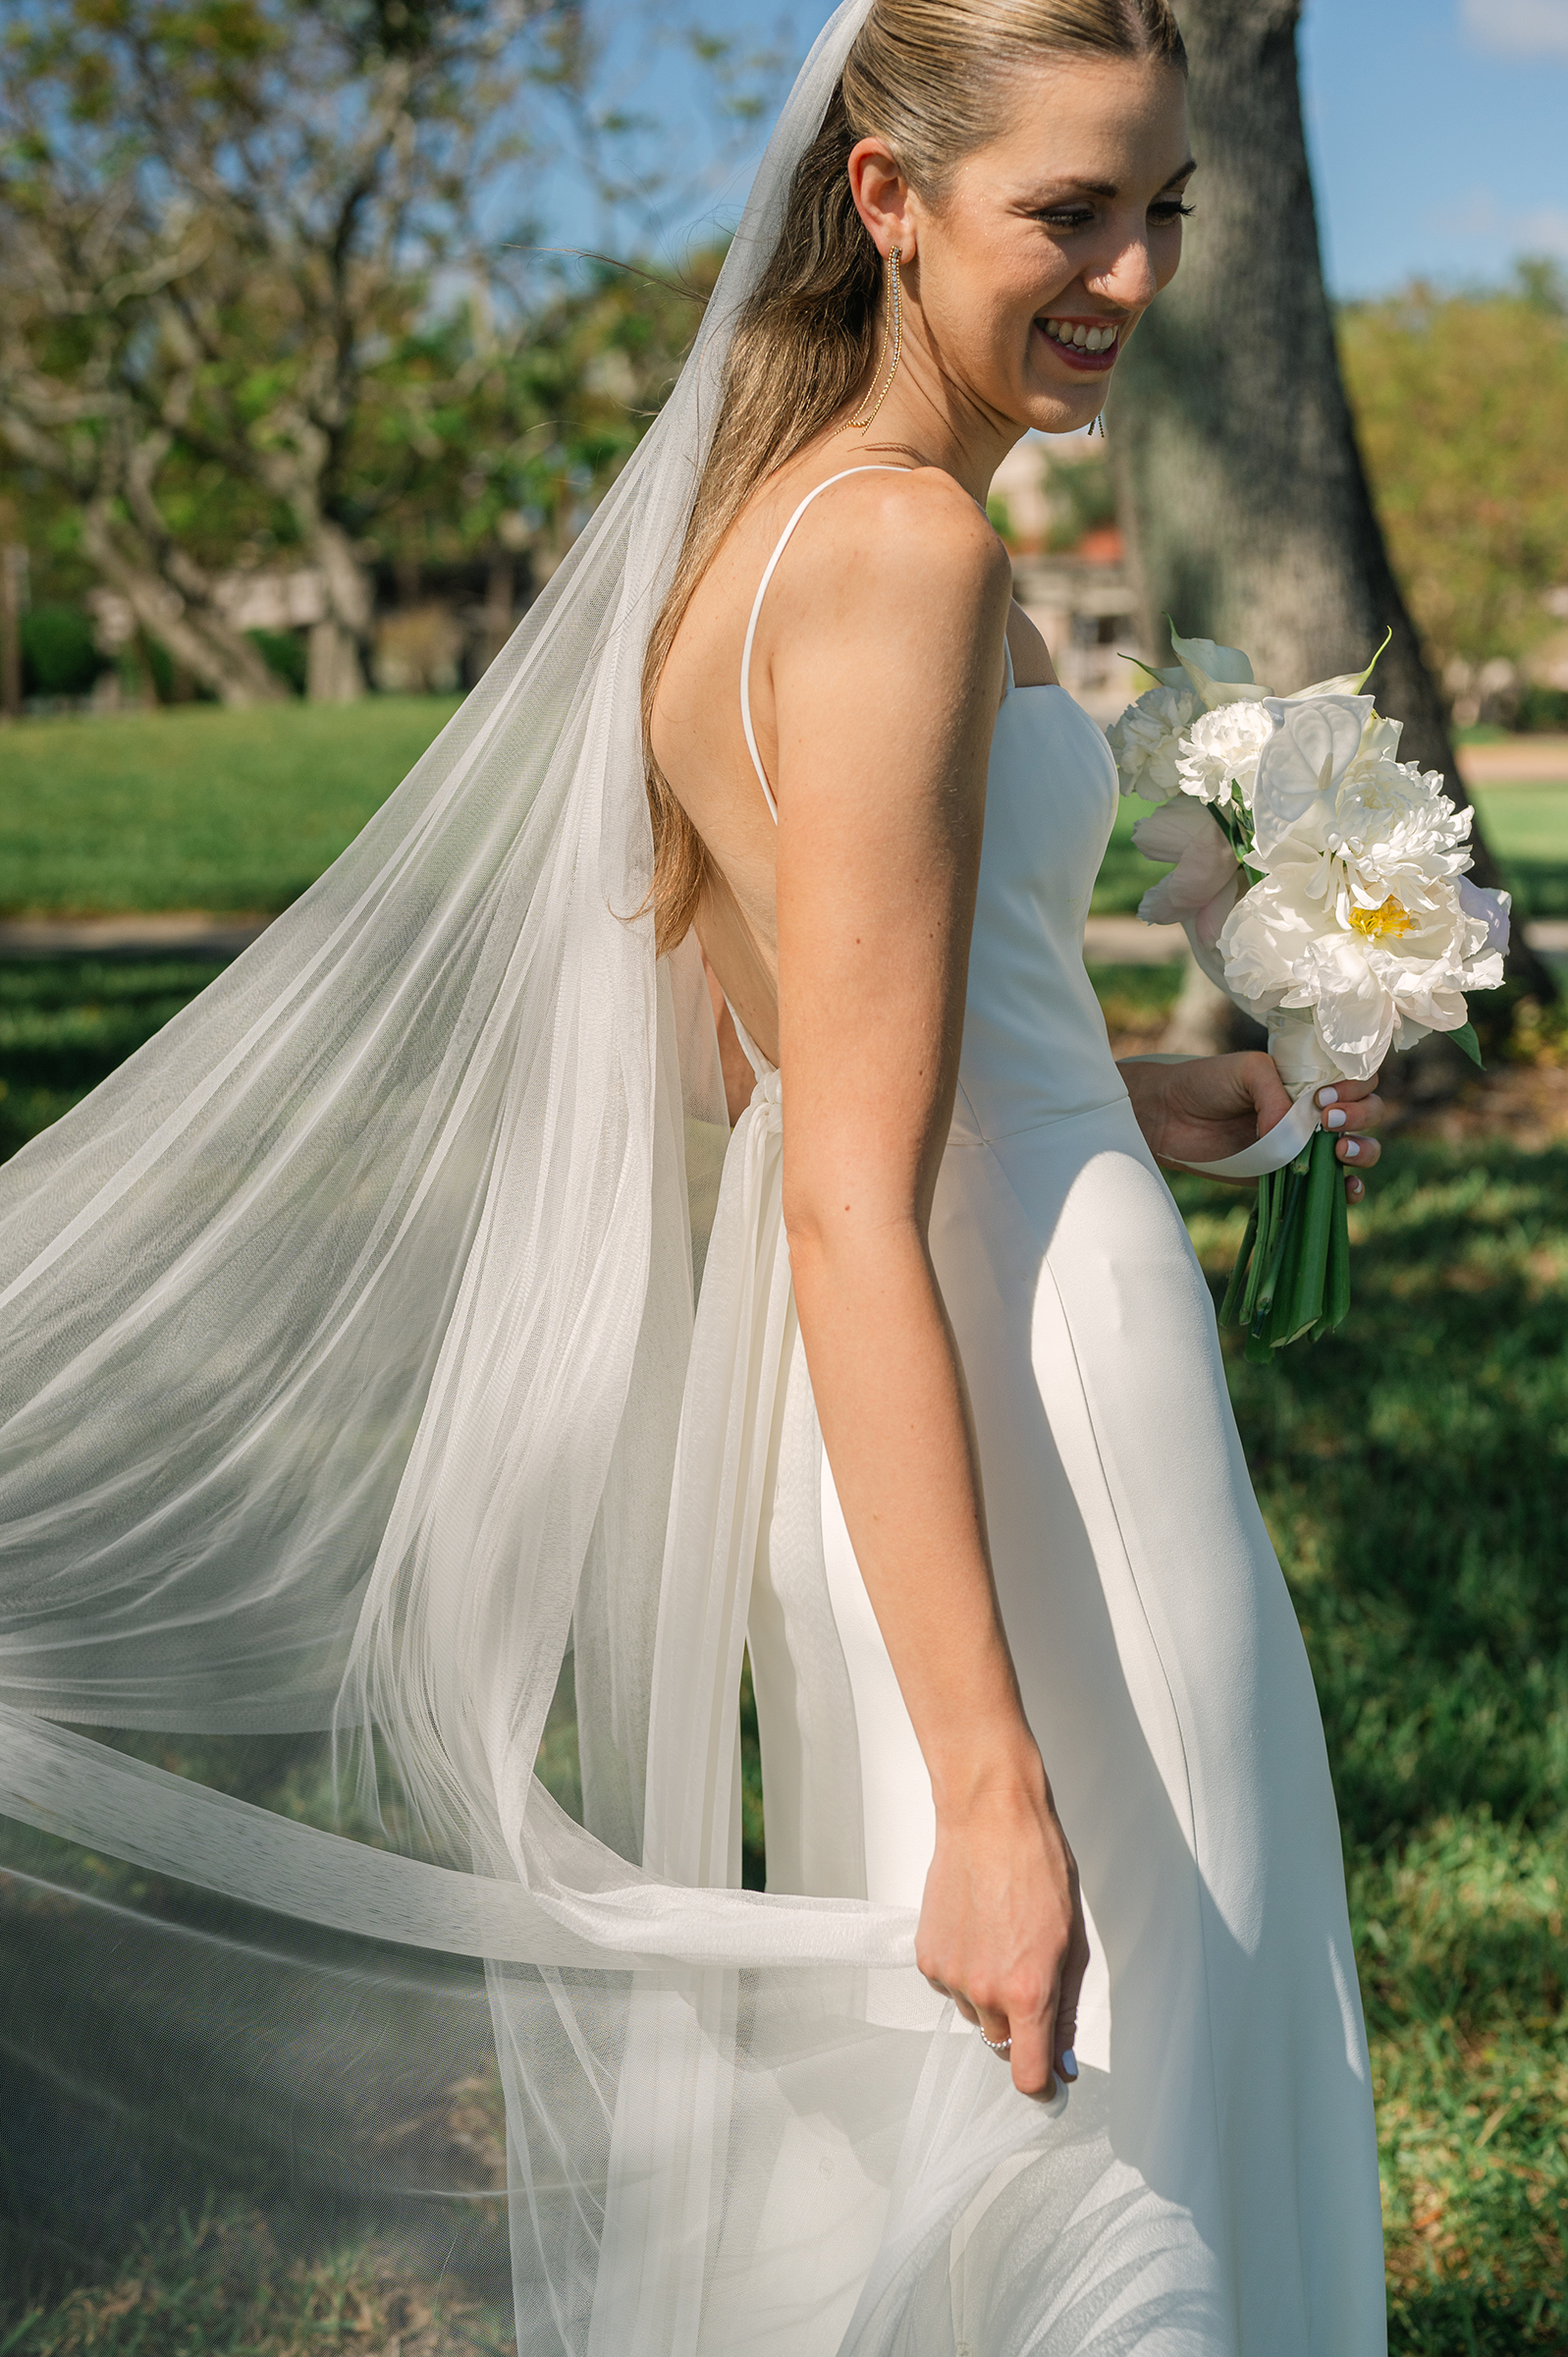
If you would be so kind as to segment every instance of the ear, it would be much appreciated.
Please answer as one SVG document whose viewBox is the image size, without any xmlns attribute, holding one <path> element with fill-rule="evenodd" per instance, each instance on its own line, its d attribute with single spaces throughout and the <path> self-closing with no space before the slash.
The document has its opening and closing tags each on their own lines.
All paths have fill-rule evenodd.
<svg viewBox="0 0 1568 2357">
<path fill-rule="evenodd" d="M 917 249 L 917 233 L 911 188 L 891 148 L 880 138 L 866 137 L 852 148 L 846 164 L 851 192 L 857 210 L 884 260 L 896 246 L 906 266 L 913 260 Z"/>
</svg>

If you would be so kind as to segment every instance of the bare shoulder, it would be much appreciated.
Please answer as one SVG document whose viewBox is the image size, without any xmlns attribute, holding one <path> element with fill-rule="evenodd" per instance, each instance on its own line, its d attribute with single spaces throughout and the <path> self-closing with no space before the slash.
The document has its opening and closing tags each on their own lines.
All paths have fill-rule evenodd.
<svg viewBox="0 0 1568 2357">
<path fill-rule="evenodd" d="M 1000 580 L 1010 581 L 1010 562 L 1003 544 L 979 506 L 953 477 L 936 466 L 884 471 L 865 468 L 838 486 L 843 496 L 838 503 L 839 528 L 871 561 L 914 568 L 917 575 L 992 587 Z"/>
<path fill-rule="evenodd" d="M 1004 546 L 978 505 L 950 475 L 936 467 L 880 470 L 867 467 L 836 484 L 828 498 L 818 504 L 820 519 L 813 533 L 811 559 L 790 572 L 794 598 L 828 628 L 838 627 L 849 610 L 861 625 L 892 624 L 916 640 L 933 631 L 996 645 L 1011 593 L 1011 563 Z M 787 586 L 782 606 L 793 602 Z"/>
</svg>

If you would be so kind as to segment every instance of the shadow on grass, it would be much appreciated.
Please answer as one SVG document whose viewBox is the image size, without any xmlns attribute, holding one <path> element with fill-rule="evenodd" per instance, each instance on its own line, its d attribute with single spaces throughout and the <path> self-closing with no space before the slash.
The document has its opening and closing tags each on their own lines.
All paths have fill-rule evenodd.
<svg viewBox="0 0 1568 2357">
<path fill-rule="evenodd" d="M 1388 2242 L 1392 2347 L 1406 2357 L 1568 2349 L 1568 2165 L 1560 2125 L 1568 2110 L 1563 1915 L 1568 1847 L 1568 1152 L 1396 1145 L 1355 1223 L 1354 1308 L 1340 1335 L 1256 1369 L 1227 1346 L 1228 1374 L 1250 1465 L 1301 1616 L 1325 1715 L 1341 1812 L 1379 2103 Z M 0 968 L 0 1150 L 10 1152 L 154 1030 L 212 971 L 164 962 L 73 961 Z M 1221 1286 L 1244 1215 L 1236 1192 L 1181 1179 L 1176 1187 L 1213 1285 Z M 288 1807 L 314 1809 L 287 1743 L 232 1768 L 183 1742 L 184 1763 L 220 1781 L 261 1780 Z M 1138 1018 L 1154 1020 L 1169 977 L 1133 968 L 1096 978 Z M 750 1708 L 745 1715 L 747 1885 L 762 1880 L 762 1807 Z M 110 2169 L 115 2141 L 110 2121 L 91 2131 L 71 2176 L 90 2204 L 94 2166 Z M 565 1720 L 543 1764 L 568 1806 L 576 1763 Z M 16 2079 L 0 2093 L 0 2155 L 17 2148 Z M 64 2125 L 46 2105 L 31 2113 L 42 2139 Z M 41 2325 L 18 2353 L 45 2349 Z M 9 1936 L 0 1962 L 15 1977 Z"/>
<path fill-rule="evenodd" d="M 1353 1308 L 1338 1336 L 1251 1367 L 1226 1336 L 1228 1376 L 1250 1466 L 1301 1617 L 1322 1702 L 1341 1813 L 1379 2105 L 1394 2349 L 1427 2357 L 1568 2347 L 1568 2157 L 1560 2132 L 1568 2102 L 1563 1914 L 1568 1858 L 1568 1151 L 1403 1146 L 1396 1141 L 1354 1225 Z M 1217 1288 L 1239 1235 L 1241 1212 L 1218 1188 L 1177 1182 L 1202 1258 Z"/>
</svg>

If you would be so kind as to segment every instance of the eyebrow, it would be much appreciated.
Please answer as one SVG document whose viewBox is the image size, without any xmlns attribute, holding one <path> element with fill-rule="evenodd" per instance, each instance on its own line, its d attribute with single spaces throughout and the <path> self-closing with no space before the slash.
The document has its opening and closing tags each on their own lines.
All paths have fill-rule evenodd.
<svg viewBox="0 0 1568 2357">
<path fill-rule="evenodd" d="M 1116 184 L 1076 181 L 1066 184 L 1068 189 L 1113 200 L 1121 192 Z M 1169 176 L 1162 186 L 1162 190 L 1169 189 L 1190 177 L 1198 168 L 1196 159 L 1189 158 Z"/>
</svg>

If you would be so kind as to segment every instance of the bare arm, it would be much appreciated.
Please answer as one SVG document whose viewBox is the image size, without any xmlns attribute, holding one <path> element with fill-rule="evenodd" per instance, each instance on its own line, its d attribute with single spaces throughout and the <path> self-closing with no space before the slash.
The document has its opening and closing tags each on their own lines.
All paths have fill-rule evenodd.
<svg viewBox="0 0 1568 2357">
<path fill-rule="evenodd" d="M 1013 2078 L 1027 2092 L 1045 2092 L 1067 2046 L 1086 1951 L 1073 1864 L 1019 1698 L 991 1576 L 976 1453 L 960 1366 L 927 1248 L 929 1213 L 954 1097 L 990 741 L 1000 689 L 1009 575 L 1002 551 L 961 492 L 932 479 L 844 488 L 814 566 L 795 566 L 774 616 L 772 677 L 778 722 L 780 1017 L 784 1107 L 784 1202 L 797 1302 L 824 1436 L 861 1571 L 931 1776 L 939 1830 L 916 1946 L 921 1969 L 998 2039 L 1010 2035 Z"/>
</svg>

